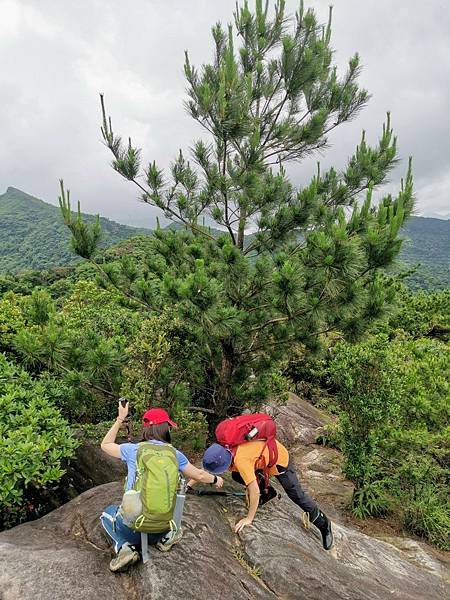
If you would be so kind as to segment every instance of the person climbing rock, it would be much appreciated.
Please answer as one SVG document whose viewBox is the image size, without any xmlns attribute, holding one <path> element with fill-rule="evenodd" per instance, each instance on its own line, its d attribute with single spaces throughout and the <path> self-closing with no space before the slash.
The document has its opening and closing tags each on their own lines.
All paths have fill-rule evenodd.
<svg viewBox="0 0 450 600">
<path fill-rule="evenodd" d="M 102 524 L 106 532 L 113 542 L 116 555 L 110 562 L 110 571 L 121 573 L 140 560 L 141 531 L 148 534 L 148 543 L 157 547 L 160 551 L 167 551 L 176 543 L 180 541 L 182 534 L 181 528 L 177 529 L 172 520 L 179 478 L 179 473 L 193 481 L 212 484 L 219 488 L 224 484 L 222 478 L 192 465 L 184 454 L 171 445 L 170 429 L 177 426 L 163 408 L 152 408 L 146 411 L 142 418 L 142 441 L 138 443 L 127 443 L 119 444 L 115 442 L 118 432 L 128 415 L 129 404 L 122 399 L 118 406 L 118 417 L 102 441 L 101 448 L 108 455 L 119 458 L 127 464 L 127 474 L 124 497 L 121 506 L 111 505 L 105 508 L 100 518 Z M 140 507 L 131 519 L 129 505 Z"/>
<path fill-rule="evenodd" d="M 333 535 L 330 521 L 317 504 L 302 488 L 288 451 L 276 438 L 276 426 L 272 418 L 260 412 L 254 415 L 245 415 L 224 421 L 216 428 L 216 438 L 220 443 L 215 443 L 206 450 L 203 457 L 203 468 L 211 474 L 219 475 L 230 469 L 233 479 L 247 487 L 248 501 L 248 514 L 235 525 L 235 532 L 239 532 L 252 523 L 260 502 L 260 495 L 264 490 L 261 482 L 265 480 L 267 490 L 269 477 L 274 476 L 280 483 L 288 497 L 305 512 L 307 520 L 318 528 L 321 534 L 324 549 L 329 550 L 333 544 Z M 190 487 L 195 482 L 189 482 Z"/>
</svg>

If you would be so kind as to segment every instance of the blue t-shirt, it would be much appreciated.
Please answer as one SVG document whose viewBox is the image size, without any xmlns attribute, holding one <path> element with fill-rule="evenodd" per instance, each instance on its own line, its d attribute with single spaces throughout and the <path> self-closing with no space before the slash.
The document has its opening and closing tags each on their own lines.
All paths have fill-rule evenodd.
<svg viewBox="0 0 450 600">
<path fill-rule="evenodd" d="M 133 443 L 126 443 L 120 445 L 121 460 L 126 462 L 128 471 L 126 486 L 126 491 L 132 488 L 135 479 L 136 471 L 136 457 L 139 444 Z M 181 452 L 175 449 L 178 463 L 179 471 L 182 472 L 185 467 L 189 464 L 187 457 Z M 164 444 L 164 442 L 156 440 L 152 440 L 146 443 L 160 444 Z"/>
</svg>

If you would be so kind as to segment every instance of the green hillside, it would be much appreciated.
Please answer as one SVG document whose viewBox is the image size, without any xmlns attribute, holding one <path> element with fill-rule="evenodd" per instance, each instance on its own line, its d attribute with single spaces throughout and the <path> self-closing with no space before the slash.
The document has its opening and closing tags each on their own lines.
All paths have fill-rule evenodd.
<svg viewBox="0 0 450 600">
<path fill-rule="evenodd" d="M 405 240 L 399 258 L 401 262 L 410 265 L 421 264 L 417 271 L 406 280 L 413 289 L 442 289 L 450 286 L 450 220 L 422 217 L 411 217 L 406 224 L 402 233 Z"/>
<path fill-rule="evenodd" d="M 59 208 L 42 201 L 13 187 L 9 187 L 6 192 L 0 196 L 0 272 L 47 269 L 56 266 L 62 266 L 75 263 L 77 259 L 70 249 L 70 234 L 64 224 Z M 116 223 L 105 218 L 100 218 L 102 230 L 104 234 L 103 245 L 109 247 L 123 240 L 139 234 L 151 234 L 151 230 L 142 228 L 136 228 Z M 96 217 L 92 215 L 84 215 L 85 220 L 94 221 Z"/>
<path fill-rule="evenodd" d="M 443 220 L 434 218 L 420 217 L 411 217 L 404 227 L 404 233 L 408 238 L 405 242 L 402 249 L 402 256 L 406 261 L 411 262 L 419 261 L 424 264 L 433 265 L 445 264 L 447 267 L 450 257 L 450 220 Z"/>
<path fill-rule="evenodd" d="M 64 224 L 58 207 L 44 202 L 13 187 L 9 187 L 4 195 L 0 195 L 0 273 L 49 269 L 53 267 L 74 264 L 78 260 L 72 252 L 69 243 L 70 235 Z M 412 288 L 439 289 L 450 287 L 450 220 L 421 217 L 411 217 L 403 229 L 404 243 L 399 258 L 399 268 L 404 270 L 421 263 L 416 272 L 408 277 L 407 282 Z M 104 234 L 103 245 L 109 247 L 137 235 L 151 235 L 151 229 L 137 228 L 117 223 L 101 216 L 101 226 Z M 92 215 L 84 215 L 87 221 L 93 221 L 96 217 Z M 170 228 L 182 227 L 174 224 Z"/>
</svg>

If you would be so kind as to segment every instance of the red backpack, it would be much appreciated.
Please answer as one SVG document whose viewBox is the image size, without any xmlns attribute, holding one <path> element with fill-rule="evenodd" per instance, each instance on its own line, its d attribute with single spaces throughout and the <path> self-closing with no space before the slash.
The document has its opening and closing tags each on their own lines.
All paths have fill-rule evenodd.
<svg viewBox="0 0 450 600">
<path fill-rule="evenodd" d="M 263 469 L 266 481 L 266 488 L 268 485 L 268 469 L 276 464 L 278 459 L 278 450 L 276 442 L 276 424 L 272 417 L 264 413 L 255 413 L 227 419 L 218 424 L 215 431 L 217 442 L 221 445 L 229 449 L 234 457 L 239 445 L 257 440 L 263 440 L 266 442 L 261 453 L 261 457 L 267 446 L 269 453 L 269 462 L 265 464 Z"/>
</svg>

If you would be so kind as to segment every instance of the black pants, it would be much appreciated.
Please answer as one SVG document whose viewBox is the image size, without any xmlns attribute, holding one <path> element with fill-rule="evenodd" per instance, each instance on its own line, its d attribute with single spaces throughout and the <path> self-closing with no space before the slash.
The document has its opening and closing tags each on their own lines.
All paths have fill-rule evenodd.
<svg viewBox="0 0 450 600">
<path fill-rule="evenodd" d="M 292 459 L 290 459 L 287 467 L 277 465 L 277 469 L 280 474 L 275 476 L 282 486 L 287 495 L 292 501 L 306 512 L 317 514 L 318 506 L 316 503 L 302 488 L 292 463 Z M 244 485 L 246 484 L 238 472 L 232 472 L 232 476 L 233 480 Z"/>
</svg>

